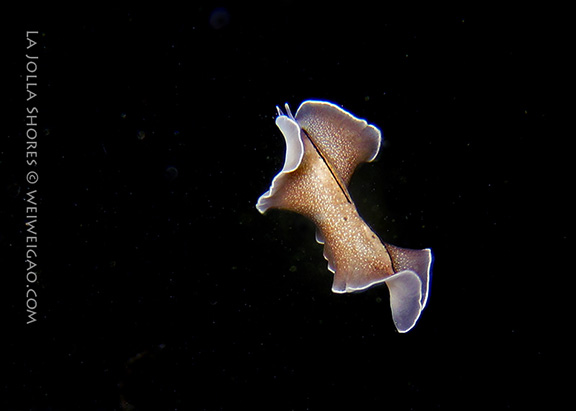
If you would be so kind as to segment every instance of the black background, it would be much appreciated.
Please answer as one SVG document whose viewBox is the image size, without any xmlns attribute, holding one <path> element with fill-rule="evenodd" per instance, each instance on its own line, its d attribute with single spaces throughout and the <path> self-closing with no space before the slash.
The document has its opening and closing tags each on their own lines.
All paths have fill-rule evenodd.
<svg viewBox="0 0 576 411">
<path fill-rule="evenodd" d="M 554 129 L 560 115 L 565 31 L 560 11 L 466 11 L 450 9 L 398 14 L 371 5 L 315 6 L 292 1 L 261 7 L 205 3 L 181 8 L 54 11 L 16 21 L 8 39 L 8 130 L 2 137 L 0 232 L 7 313 L 3 372 L 4 409 L 217 409 L 318 410 L 340 405 L 360 409 L 519 409 L 539 403 L 548 406 L 566 392 L 559 386 L 568 360 L 561 347 L 571 334 L 562 319 L 570 289 L 564 282 L 574 269 L 564 261 L 569 252 L 567 219 L 568 133 Z M 331 278 L 311 224 L 296 214 L 273 211 L 262 217 L 253 206 L 283 164 L 284 140 L 274 124 L 275 106 L 289 103 L 293 111 L 306 99 L 329 100 L 380 128 L 385 142 L 376 161 L 357 170 L 350 188 L 362 216 L 385 241 L 407 248 L 432 248 L 435 258 L 429 304 L 415 328 L 404 336 L 394 331 L 385 286 L 350 296 L 330 293 Z M 26 30 L 38 30 L 39 78 L 36 105 L 39 109 L 39 257 L 37 322 L 26 326 L 25 297 L 25 99 Z"/>
</svg>

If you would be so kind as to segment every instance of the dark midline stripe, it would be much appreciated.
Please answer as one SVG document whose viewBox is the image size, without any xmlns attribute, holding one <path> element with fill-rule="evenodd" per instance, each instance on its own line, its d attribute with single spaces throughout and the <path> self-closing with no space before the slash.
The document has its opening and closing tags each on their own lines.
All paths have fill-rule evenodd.
<svg viewBox="0 0 576 411">
<path fill-rule="evenodd" d="M 311 137 L 309 133 L 303 128 L 300 129 L 305 133 L 305 134 L 308 138 L 321 158 L 322 159 L 329 170 L 332 176 L 338 185 L 345 197 L 347 201 L 352 205 L 352 201 L 344 187 L 342 185 L 340 181 L 337 177 L 334 171 Z"/>
</svg>

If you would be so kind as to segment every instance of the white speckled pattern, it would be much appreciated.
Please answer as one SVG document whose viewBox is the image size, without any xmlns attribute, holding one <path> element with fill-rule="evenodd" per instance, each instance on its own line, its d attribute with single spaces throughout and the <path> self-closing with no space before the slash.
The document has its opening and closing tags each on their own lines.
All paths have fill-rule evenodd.
<svg viewBox="0 0 576 411">
<path fill-rule="evenodd" d="M 359 291 L 385 281 L 390 288 L 392 313 L 397 329 L 404 333 L 413 327 L 426 303 L 430 268 L 432 259 L 430 250 L 408 250 L 383 243 L 360 217 L 347 189 L 348 182 L 358 163 L 374 160 L 378 152 L 381 138 L 379 130 L 330 103 L 307 101 L 302 104 L 294 118 L 287 107 L 287 115 L 280 114 L 276 121 L 284 136 L 287 144 L 285 164 L 280 173 L 275 177 L 269 190 L 260 197 L 256 207 L 262 213 L 271 208 L 285 209 L 299 213 L 311 219 L 318 227 L 317 237 L 325 246 L 324 254 L 328 262 L 328 268 L 334 273 L 333 292 L 340 293 Z"/>
</svg>

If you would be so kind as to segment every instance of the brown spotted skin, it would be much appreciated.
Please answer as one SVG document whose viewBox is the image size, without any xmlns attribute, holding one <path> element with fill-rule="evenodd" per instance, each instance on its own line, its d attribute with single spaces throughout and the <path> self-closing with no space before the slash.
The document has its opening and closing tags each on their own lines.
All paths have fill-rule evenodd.
<svg viewBox="0 0 576 411">
<path fill-rule="evenodd" d="M 359 163 L 373 161 L 379 150 L 381 138 L 379 130 L 330 103 L 314 101 L 307 101 L 302 104 L 294 117 L 287 106 L 287 116 L 280 111 L 276 123 L 283 133 L 287 145 L 285 164 L 281 171 L 273 180 L 269 190 L 260 197 L 256 206 L 262 214 L 271 208 L 287 210 L 302 214 L 314 222 L 318 229 L 317 238 L 324 246 L 324 255 L 328 262 L 328 267 L 334 274 L 332 292 L 339 293 L 359 291 L 384 282 L 388 285 L 393 319 L 399 332 L 407 332 L 415 325 L 427 300 L 432 255 L 430 249 L 418 250 L 406 249 L 383 243 L 359 215 L 347 188 L 350 178 Z"/>
</svg>

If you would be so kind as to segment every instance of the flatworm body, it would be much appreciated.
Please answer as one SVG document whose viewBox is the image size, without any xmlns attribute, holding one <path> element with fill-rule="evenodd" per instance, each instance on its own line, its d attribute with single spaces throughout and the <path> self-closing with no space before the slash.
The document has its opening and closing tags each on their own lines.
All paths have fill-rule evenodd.
<svg viewBox="0 0 576 411">
<path fill-rule="evenodd" d="M 399 332 L 407 332 L 414 326 L 427 302 L 432 255 L 430 249 L 416 250 L 401 248 L 382 242 L 359 215 L 347 188 L 353 172 L 360 163 L 372 161 L 378 153 L 381 141 L 380 131 L 375 127 L 343 110 L 334 104 L 320 101 L 304 101 L 293 117 L 287 104 L 285 115 L 279 108 L 276 123 L 283 134 L 286 142 L 285 162 L 281 171 L 274 177 L 270 189 L 259 198 L 256 207 L 262 214 L 271 208 L 289 210 L 302 214 L 314 222 L 317 227 L 316 240 L 324 246 L 324 255 L 328 263 L 328 269 L 334 273 L 332 292 L 339 293 L 359 291 L 386 282 L 390 293 L 390 303 L 394 322 Z"/>
</svg>

